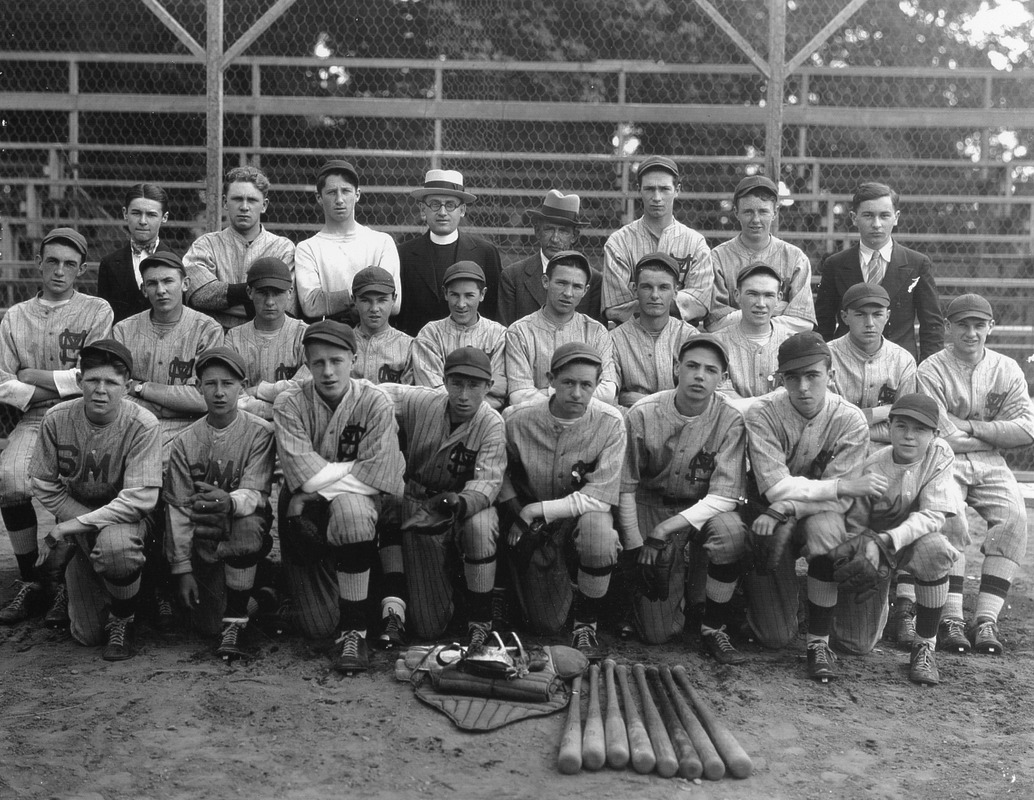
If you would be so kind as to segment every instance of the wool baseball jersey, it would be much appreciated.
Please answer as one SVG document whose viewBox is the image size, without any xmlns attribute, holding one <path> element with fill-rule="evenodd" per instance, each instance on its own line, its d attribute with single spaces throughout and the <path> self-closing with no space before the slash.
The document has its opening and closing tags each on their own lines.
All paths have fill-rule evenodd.
<svg viewBox="0 0 1034 800">
<path fill-rule="evenodd" d="M 621 411 L 592 398 L 583 417 L 569 422 L 557 419 L 550 411 L 550 398 L 540 397 L 506 410 L 503 417 L 506 426 L 508 462 L 507 477 L 512 487 L 522 499 L 544 501 L 562 498 L 576 491 L 596 500 L 612 505 L 618 504 L 622 470 L 627 438 Z"/>
<path fill-rule="evenodd" d="M 482 350 L 490 357 L 493 379 L 488 394 L 497 407 L 505 404 L 507 397 L 507 381 L 504 354 L 507 329 L 498 322 L 479 316 L 477 321 L 469 327 L 458 325 L 449 317 L 427 323 L 419 332 L 413 343 L 413 365 L 414 383 L 419 386 L 439 387 L 444 385 L 444 366 L 446 357 L 456 349 L 469 346 Z"/>
<path fill-rule="evenodd" d="M 609 332 L 612 347 L 618 390 L 618 403 L 622 406 L 630 406 L 642 396 L 674 388 L 674 368 L 681 345 L 691 336 L 699 332 L 695 327 L 677 318 L 670 318 L 663 329 L 656 334 L 646 331 L 640 323 L 639 318 L 634 316 Z"/>
<path fill-rule="evenodd" d="M 675 404 L 676 390 L 672 389 L 643 398 L 632 406 L 626 417 L 628 440 L 621 486 L 621 493 L 637 493 L 637 502 L 649 505 L 690 505 L 710 494 L 737 500 L 745 495 L 745 429 L 742 415 L 719 394 L 715 394 L 705 410 L 697 417 L 686 417 L 679 413 Z"/>
<path fill-rule="evenodd" d="M 279 457 L 287 485 L 294 492 L 329 463 L 354 463 L 351 476 L 382 493 L 401 495 L 403 491 L 405 464 L 398 442 L 398 429 L 393 402 L 385 392 L 366 380 L 351 379 L 348 388 L 336 407 L 332 407 L 318 394 L 312 381 L 287 389 L 274 401 L 274 423 Z"/>
<path fill-rule="evenodd" d="M 780 344 L 794 334 L 795 330 L 779 317 L 771 319 L 771 335 L 763 344 L 749 338 L 739 324 L 731 325 L 712 334 L 724 344 L 729 356 L 729 377 L 719 388 L 721 392 L 733 393 L 743 398 L 762 396 L 776 389 L 782 383 L 776 371 L 778 366 L 778 351 Z"/>
<path fill-rule="evenodd" d="M 744 246 L 737 236 L 716 246 L 710 253 L 714 274 L 714 293 L 706 324 L 708 330 L 741 306 L 733 295 L 740 270 L 751 264 L 764 264 L 770 266 L 780 277 L 779 303 L 775 314 L 799 318 L 809 326 L 794 325 L 795 331 L 808 329 L 816 323 L 813 291 L 811 284 L 812 271 L 809 259 L 801 249 L 774 236 L 764 250 L 756 253 Z"/>
<path fill-rule="evenodd" d="M 79 389 L 70 370 L 77 368 L 81 347 L 108 336 L 112 325 L 113 313 L 109 304 L 103 299 L 74 292 L 68 302 L 56 307 L 43 302 L 40 295 L 11 306 L 0 322 L 0 402 L 23 410 L 53 406 L 58 400 L 31 402 L 35 387 L 16 378 L 20 369 L 36 369 L 68 374 L 64 381 L 55 376 L 60 395 L 65 396 L 80 394 Z"/>
<path fill-rule="evenodd" d="M 653 252 L 667 252 L 683 266 L 677 288 L 676 303 L 684 320 L 689 321 L 704 318 L 710 307 L 714 281 L 711 264 L 711 255 L 705 239 L 700 233 L 675 220 L 657 238 L 640 218 L 610 234 L 605 245 L 602 296 L 603 309 L 621 322 L 631 317 L 635 309 L 635 295 L 631 287 L 636 263 L 644 256 Z"/>
<path fill-rule="evenodd" d="M 364 332 L 361 327 L 354 328 L 357 350 L 352 366 L 351 377 L 365 379 L 375 384 L 388 383 L 413 384 L 412 347 L 413 337 L 390 326 L 386 327 L 371 336 Z"/>
<path fill-rule="evenodd" d="M 850 341 L 849 334 L 829 342 L 835 372 L 830 385 L 831 389 L 862 409 L 892 405 L 898 397 L 916 391 L 916 361 L 907 350 L 884 338 L 880 347 L 875 353 L 867 354 Z M 872 426 L 870 436 L 874 441 L 889 442 L 889 422 L 885 421 Z"/>
<path fill-rule="evenodd" d="M 259 331 L 252 321 L 231 329 L 225 334 L 226 345 L 241 355 L 245 362 L 249 387 L 256 387 L 254 397 L 242 393 L 239 407 L 268 420 L 272 420 L 272 404 L 276 396 L 290 386 L 312 378 L 304 362 L 304 350 L 301 340 L 307 326 L 304 322 L 290 317 L 285 317 L 283 326 L 275 331 Z"/>
</svg>

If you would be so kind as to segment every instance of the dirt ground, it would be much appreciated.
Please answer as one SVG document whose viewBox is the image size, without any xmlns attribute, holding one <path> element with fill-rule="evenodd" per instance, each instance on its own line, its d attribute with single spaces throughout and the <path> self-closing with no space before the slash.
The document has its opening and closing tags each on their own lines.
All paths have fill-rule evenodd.
<svg viewBox="0 0 1034 800">
<path fill-rule="evenodd" d="M 1034 559 L 1031 547 L 1002 617 L 1006 657 L 939 655 L 942 685 L 923 689 L 907 682 L 907 653 L 883 644 L 867 657 L 841 656 L 837 682 L 821 687 L 805 678 L 803 641 L 780 653 L 744 646 L 752 661 L 740 668 L 720 667 L 698 655 L 695 636 L 657 649 L 613 641 L 618 662 L 683 665 L 754 760 L 753 777 L 699 783 L 615 770 L 561 776 L 555 758 L 565 714 L 521 722 L 491 733 L 467 734 L 415 699 L 409 685 L 394 681 L 391 657 L 377 653 L 371 673 L 343 680 L 331 672 L 322 646 L 294 638 L 261 638 L 255 659 L 226 666 L 211 655 L 213 643 L 182 634 L 163 637 L 141 624 L 136 658 L 120 663 L 104 663 L 98 650 L 77 646 L 66 633 L 47 630 L 37 621 L 0 631 L 0 798 L 58 798 L 62 800 L 218 798 L 423 798 L 446 795 L 459 798 L 686 798 L 700 800 L 759 798 L 1034 798 Z M 0 545 L 0 576 L 5 600 L 16 571 L 6 535 Z M 966 584 L 968 610 L 980 561 L 972 548 Z"/>
</svg>

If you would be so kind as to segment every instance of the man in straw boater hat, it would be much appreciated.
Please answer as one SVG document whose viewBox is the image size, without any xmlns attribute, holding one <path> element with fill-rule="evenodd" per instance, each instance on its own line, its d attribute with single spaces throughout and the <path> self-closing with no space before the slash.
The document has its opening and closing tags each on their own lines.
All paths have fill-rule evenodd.
<svg viewBox="0 0 1034 800">
<path fill-rule="evenodd" d="M 575 194 L 564 194 L 555 189 L 550 189 L 538 209 L 529 210 L 526 215 L 532 222 L 538 247 L 535 253 L 505 268 L 500 275 L 499 294 L 499 321 L 506 326 L 521 318 L 538 310 L 545 304 L 546 292 L 542 285 L 542 277 L 549 259 L 561 251 L 575 249 L 580 229 L 589 223 L 580 216 L 580 197 Z M 588 289 L 576 310 L 597 320 L 601 320 L 601 298 L 602 274 L 594 269 Z"/>
<path fill-rule="evenodd" d="M 411 299 L 403 305 L 396 321 L 396 327 L 415 337 L 427 322 L 448 316 L 449 310 L 443 287 L 444 273 L 452 265 L 461 261 L 473 261 L 481 267 L 486 277 L 486 295 L 480 306 L 481 315 L 493 320 L 497 319 L 497 296 L 501 267 L 500 255 L 496 247 L 488 241 L 459 230 L 460 221 L 466 214 L 466 205 L 476 200 L 476 196 L 465 189 L 462 173 L 454 170 L 431 169 L 427 172 L 422 186 L 409 193 L 418 202 L 422 218 L 428 229 L 422 234 L 399 245 L 401 272 L 401 295 Z"/>
</svg>

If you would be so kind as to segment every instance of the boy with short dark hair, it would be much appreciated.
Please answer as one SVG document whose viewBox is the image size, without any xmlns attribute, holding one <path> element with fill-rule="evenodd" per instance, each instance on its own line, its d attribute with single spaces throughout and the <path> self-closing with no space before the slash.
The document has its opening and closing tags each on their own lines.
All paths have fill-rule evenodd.
<svg viewBox="0 0 1034 800">
<path fill-rule="evenodd" d="M 413 384 L 412 348 L 414 338 L 391 325 L 390 315 L 397 296 L 395 280 L 389 272 L 378 266 L 369 266 L 356 274 L 352 286 L 358 323 L 355 332 L 357 350 L 352 369 L 352 378 L 364 378 L 375 384 L 388 383 Z"/>
</svg>

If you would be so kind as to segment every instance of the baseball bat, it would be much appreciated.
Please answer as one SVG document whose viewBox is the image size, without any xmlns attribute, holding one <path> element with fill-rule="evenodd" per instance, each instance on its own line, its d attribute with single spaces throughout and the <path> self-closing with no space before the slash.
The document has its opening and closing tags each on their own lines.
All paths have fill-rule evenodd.
<svg viewBox="0 0 1034 800">
<path fill-rule="evenodd" d="M 627 731 L 633 768 L 639 773 L 644 774 L 651 772 L 656 764 L 656 758 L 649 737 L 641 719 L 632 696 L 627 677 L 627 665 L 617 665 L 616 675 L 622 695 L 625 712 Z"/>
<path fill-rule="evenodd" d="M 589 700 L 582 740 L 582 764 L 585 769 L 592 770 L 597 770 L 603 767 L 606 759 L 604 733 L 599 694 L 600 670 L 598 664 L 591 664 L 589 675 Z"/>
<path fill-rule="evenodd" d="M 650 666 L 647 670 L 647 680 L 653 693 L 664 724 L 674 749 L 678 762 L 678 773 L 681 777 L 692 780 L 701 776 L 703 772 L 703 765 L 688 735 L 670 701 L 656 666 Z"/>
<path fill-rule="evenodd" d="M 581 692 L 582 676 L 578 675 L 574 678 L 566 723 L 563 731 L 558 754 L 558 769 L 563 774 L 574 774 L 580 770 L 582 762 L 581 721 Z"/>
<path fill-rule="evenodd" d="M 674 668 L 673 675 L 690 699 L 701 721 L 709 733 L 717 750 L 728 766 L 730 773 L 737 778 L 746 778 L 752 773 L 753 765 L 749 756 L 729 729 L 719 721 L 713 709 L 695 690 L 690 683 L 684 666 L 680 665 Z"/>
<path fill-rule="evenodd" d="M 605 729 L 605 736 L 607 763 L 611 767 L 617 769 L 625 769 L 630 759 L 627 734 L 624 720 L 620 709 L 614 675 L 615 663 L 613 659 L 606 659 L 603 663 L 604 681 L 607 694 Z"/>
<path fill-rule="evenodd" d="M 678 760 L 673 746 L 652 696 L 646 678 L 646 672 L 643 664 L 638 663 L 633 666 L 633 675 L 635 679 L 641 696 L 645 723 L 656 757 L 656 768 L 659 775 L 666 778 L 675 776 L 679 768 Z"/>
<path fill-rule="evenodd" d="M 661 680 L 668 691 L 674 703 L 676 712 L 684 727 L 702 763 L 704 777 L 710 780 L 719 780 L 725 775 L 726 766 L 706 731 L 675 684 L 670 669 L 665 665 L 660 672 Z"/>
</svg>

